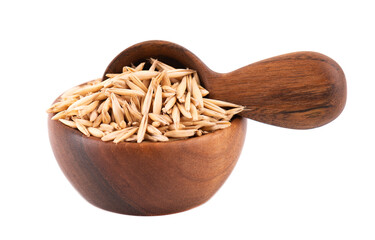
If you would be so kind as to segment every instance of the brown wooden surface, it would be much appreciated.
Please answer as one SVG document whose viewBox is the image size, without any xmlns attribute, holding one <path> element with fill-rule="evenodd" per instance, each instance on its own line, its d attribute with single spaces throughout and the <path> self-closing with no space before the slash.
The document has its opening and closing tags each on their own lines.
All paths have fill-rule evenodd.
<svg viewBox="0 0 375 240">
<path fill-rule="evenodd" d="M 221 186 L 230 174 L 238 159 L 244 142 L 246 131 L 246 118 L 234 118 L 231 127 L 199 137 L 171 142 L 162 142 L 122 143 L 105 142 L 93 137 L 87 137 L 75 129 L 70 128 L 58 121 L 50 120 L 53 114 L 49 114 L 48 126 L 51 145 L 58 163 L 66 177 L 84 198 L 97 207 L 114 212 L 132 215 L 159 215 L 175 213 L 190 209 L 207 201 Z"/>
<path fill-rule="evenodd" d="M 313 52 L 299 52 L 287 54 L 264 60 L 244 67 L 229 73 L 221 74 L 212 71 L 190 51 L 176 44 L 164 41 L 146 41 L 132 46 L 120 53 L 109 65 L 105 72 L 104 77 L 106 73 L 116 73 L 121 72 L 123 66 L 138 63 L 152 57 L 162 60 L 176 67 L 186 67 L 197 70 L 204 86 L 210 91 L 209 97 L 232 102 L 246 106 L 246 110 L 240 115 L 254 120 L 278 126 L 299 129 L 307 129 L 321 126 L 335 119 L 343 110 L 346 100 L 346 81 L 343 71 L 335 61 L 324 55 Z"/>
</svg>

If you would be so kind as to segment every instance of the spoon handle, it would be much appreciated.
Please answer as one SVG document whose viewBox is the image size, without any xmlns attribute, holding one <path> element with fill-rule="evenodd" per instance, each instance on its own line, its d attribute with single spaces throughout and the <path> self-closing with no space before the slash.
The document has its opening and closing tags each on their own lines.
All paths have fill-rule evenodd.
<svg viewBox="0 0 375 240">
<path fill-rule="evenodd" d="M 210 92 L 210 98 L 220 99 L 246 106 L 246 108 L 240 115 L 247 118 L 274 125 L 288 128 L 301 129 L 306 129 L 318 127 L 328 123 L 336 118 L 344 108 L 346 100 L 346 82 L 344 74 L 339 65 L 332 59 L 322 54 L 314 52 L 296 52 L 278 56 L 258 62 L 249 65 L 229 73 L 221 74 L 211 71 L 204 82 L 205 86 Z"/>
</svg>

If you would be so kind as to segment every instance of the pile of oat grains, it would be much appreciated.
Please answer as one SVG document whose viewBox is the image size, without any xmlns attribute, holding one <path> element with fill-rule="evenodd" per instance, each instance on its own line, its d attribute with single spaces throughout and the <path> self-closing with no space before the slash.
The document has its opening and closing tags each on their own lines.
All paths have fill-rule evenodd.
<svg viewBox="0 0 375 240">
<path fill-rule="evenodd" d="M 105 141 L 111 141 L 118 143 L 123 141 L 141 143 L 142 141 L 161 142 L 183 139 L 196 136 L 200 136 L 230 126 L 232 117 L 242 111 L 245 107 L 227 102 L 206 98 L 209 92 L 201 86 L 197 71 L 190 69 L 176 69 L 156 59 L 149 59 L 151 66 L 148 70 L 144 69 L 145 61 L 136 66 L 125 66 L 122 73 L 116 74 L 107 74 L 108 80 L 98 79 L 73 88 L 63 93 L 56 103 L 51 106 L 46 112 L 54 113 L 53 120 L 58 120 L 69 127 L 76 128 L 87 136 L 93 136 Z"/>
</svg>

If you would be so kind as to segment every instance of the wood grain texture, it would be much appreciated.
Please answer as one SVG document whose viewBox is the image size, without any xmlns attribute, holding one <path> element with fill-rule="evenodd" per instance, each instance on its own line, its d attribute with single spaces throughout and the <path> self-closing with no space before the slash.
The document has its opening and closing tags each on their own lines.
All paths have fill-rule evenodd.
<svg viewBox="0 0 375 240">
<path fill-rule="evenodd" d="M 321 126 L 328 123 L 336 118 L 342 111 L 345 105 L 346 99 L 346 83 L 344 74 L 339 65 L 329 58 L 321 54 L 313 52 L 297 52 L 279 56 L 258 62 L 226 74 L 215 74 L 210 75 L 210 79 L 205 84 L 211 93 L 210 97 L 237 103 L 246 106 L 248 110 L 241 113 L 242 116 L 266 123 L 283 127 L 298 129 L 307 129 Z M 227 94 L 234 91 L 237 94 Z"/>
<path fill-rule="evenodd" d="M 85 199 L 97 207 L 114 212 L 132 215 L 162 215 L 185 211 L 206 202 L 221 186 L 230 174 L 238 159 L 243 146 L 246 132 L 246 119 L 239 117 L 233 120 L 232 126 L 203 136 L 190 139 L 171 142 L 153 142 L 131 143 L 123 142 L 116 144 L 112 142 L 104 142 L 97 138 L 85 136 L 77 130 L 66 126 L 58 121 L 50 120 L 53 114 L 49 114 L 48 126 L 51 145 L 58 163 L 63 172 L 70 182 Z"/>
<path fill-rule="evenodd" d="M 242 112 L 241 116 L 265 123 L 283 127 L 298 129 L 306 129 L 318 127 L 328 123 L 336 118 L 343 110 L 346 100 L 346 82 L 344 74 L 339 65 L 332 59 L 322 54 L 314 52 L 299 52 L 282 55 L 251 64 L 232 72 L 223 74 L 212 71 L 197 57 L 188 50 L 174 43 L 163 41 L 147 41 L 132 46 L 120 53 L 109 65 L 104 74 L 104 80 L 106 73 L 116 73 L 121 72 L 123 66 L 142 62 L 151 57 L 159 59 L 176 67 L 186 67 L 197 70 L 203 85 L 211 92 L 208 97 L 227 101 L 246 106 L 246 110 Z"/>
</svg>

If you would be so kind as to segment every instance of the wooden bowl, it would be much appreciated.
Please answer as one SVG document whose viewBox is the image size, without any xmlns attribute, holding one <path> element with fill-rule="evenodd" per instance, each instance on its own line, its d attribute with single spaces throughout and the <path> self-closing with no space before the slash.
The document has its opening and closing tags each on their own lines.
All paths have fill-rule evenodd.
<svg viewBox="0 0 375 240">
<path fill-rule="evenodd" d="M 116 144 L 112 142 L 104 142 L 97 138 L 85 136 L 77 130 L 66 126 L 59 121 L 49 120 L 54 115 L 50 113 L 48 117 L 49 136 L 53 151 L 59 165 L 65 175 L 78 192 L 90 203 L 102 209 L 118 213 L 132 215 L 160 215 L 176 213 L 190 209 L 204 203 L 214 195 L 226 180 L 234 167 L 240 155 L 245 138 L 246 130 L 246 119 L 241 117 L 234 118 L 230 127 L 199 137 L 169 142 L 151 142 L 133 143 L 123 142 Z"/>
</svg>

